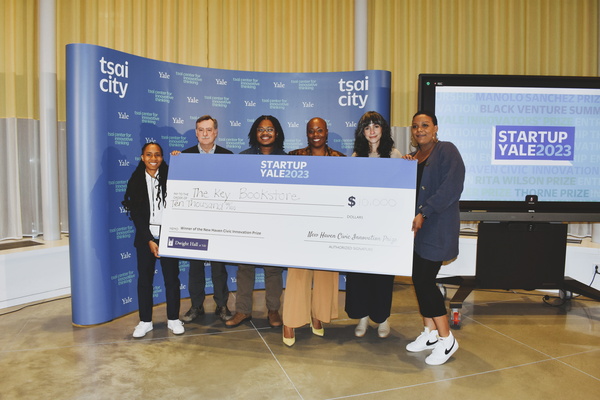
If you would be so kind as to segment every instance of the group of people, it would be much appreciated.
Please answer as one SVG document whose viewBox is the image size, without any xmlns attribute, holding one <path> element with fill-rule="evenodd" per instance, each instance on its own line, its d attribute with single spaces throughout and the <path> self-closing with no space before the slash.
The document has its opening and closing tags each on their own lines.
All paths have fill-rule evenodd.
<svg viewBox="0 0 600 400">
<path fill-rule="evenodd" d="M 463 187 L 465 168 L 459 152 L 452 143 L 439 141 L 437 136 L 438 124 L 435 115 L 426 111 L 418 111 L 413 118 L 411 128 L 411 142 L 416 151 L 403 155 L 395 148 L 388 122 L 378 112 L 370 111 L 362 116 L 356 127 L 353 157 L 401 158 L 418 161 L 415 216 L 412 225 L 414 248 L 412 278 L 423 322 L 423 332 L 405 348 L 411 352 L 432 351 L 425 361 L 432 366 L 445 363 L 458 349 L 458 343 L 451 333 L 444 298 L 436 284 L 436 277 L 443 262 L 458 256 L 458 241 L 460 225 L 459 200 Z M 136 231 L 134 242 L 137 251 L 139 323 L 134 330 L 133 337 L 142 337 L 152 330 L 152 285 L 156 259 L 160 260 L 165 283 L 168 327 L 174 334 L 184 334 L 183 321 L 190 322 L 204 313 L 205 281 L 205 261 L 191 260 L 189 274 L 190 309 L 179 319 L 180 296 L 178 259 L 158 256 L 162 212 L 166 204 L 168 167 L 163 158 L 163 150 L 158 143 L 147 143 L 142 150 L 141 161 L 129 180 L 123 203 L 135 225 Z M 309 324 L 314 335 L 324 336 L 324 324 L 338 317 L 338 272 L 328 270 L 288 268 L 283 316 L 279 313 L 283 289 L 282 268 L 262 265 L 265 275 L 265 292 L 268 322 L 273 327 L 282 327 L 283 344 L 291 347 L 295 342 L 295 329 Z M 390 319 L 394 276 L 362 273 L 347 273 L 345 310 L 349 317 L 358 320 L 354 335 L 361 337 L 366 334 L 370 320 L 377 324 L 378 337 L 385 338 L 390 334 Z M 214 291 L 215 313 L 228 327 L 235 327 L 252 318 L 252 293 L 254 289 L 256 265 L 240 264 L 237 271 L 237 291 L 234 315 L 228 308 L 227 272 L 223 263 L 210 261 Z M 250 147 L 239 154 L 285 155 L 283 129 L 275 116 L 263 115 L 254 122 L 248 135 Z M 308 121 L 306 128 L 308 146 L 286 153 L 290 155 L 319 156 L 345 156 L 327 145 L 328 129 L 325 119 L 316 117 Z M 197 145 L 183 151 L 187 153 L 212 154 L 216 153 L 233 154 L 217 144 L 218 121 L 206 114 L 196 121 Z M 171 156 L 179 155 L 180 151 L 172 151 Z"/>
</svg>

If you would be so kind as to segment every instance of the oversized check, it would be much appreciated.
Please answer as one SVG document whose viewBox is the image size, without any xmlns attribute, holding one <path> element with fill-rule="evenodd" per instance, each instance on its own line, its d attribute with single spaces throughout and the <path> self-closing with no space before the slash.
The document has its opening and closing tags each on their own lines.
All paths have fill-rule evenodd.
<svg viewBox="0 0 600 400">
<path fill-rule="evenodd" d="M 171 158 L 167 190 L 168 206 L 164 209 L 159 253 L 164 256 L 262 265 L 321 269 L 411 276 L 413 236 L 411 228 L 415 207 L 416 162 L 408 160 L 344 157 L 182 154 Z"/>
</svg>

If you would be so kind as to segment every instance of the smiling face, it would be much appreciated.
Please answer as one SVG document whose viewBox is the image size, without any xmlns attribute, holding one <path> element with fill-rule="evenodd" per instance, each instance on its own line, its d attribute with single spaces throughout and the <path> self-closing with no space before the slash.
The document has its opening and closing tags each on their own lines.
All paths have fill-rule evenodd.
<svg viewBox="0 0 600 400">
<path fill-rule="evenodd" d="M 426 150 L 427 149 L 435 144 L 437 136 L 438 126 L 434 124 L 433 120 L 430 116 L 423 114 L 419 114 L 414 117 L 412 122 L 411 131 L 413 139 L 420 149 Z"/>
<path fill-rule="evenodd" d="M 313 118 L 308 122 L 307 127 L 307 136 L 309 147 L 312 149 L 321 149 L 325 147 L 327 142 L 328 134 L 327 124 L 323 119 L 319 118 Z"/>
<path fill-rule="evenodd" d="M 371 123 L 364 128 L 363 133 L 365 137 L 369 143 L 373 152 L 377 148 L 381 139 L 382 133 L 382 129 L 381 125 L 377 124 L 371 122 Z"/>
<path fill-rule="evenodd" d="M 209 149 L 213 146 L 216 139 L 218 135 L 218 129 L 214 127 L 214 122 L 212 119 L 209 119 L 198 122 L 196 125 L 196 136 L 198 141 L 200 145 L 203 149 Z"/>
<path fill-rule="evenodd" d="M 257 141 L 260 147 L 271 147 L 275 142 L 277 135 L 275 128 L 272 122 L 267 119 L 263 119 L 259 124 L 257 128 L 256 135 Z"/>
<path fill-rule="evenodd" d="M 151 176 L 155 177 L 158 170 L 163 161 L 163 156 L 161 148 L 155 144 L 150 144 L 146 146 L 142 153 L 141 158 L 144 163 L 146 167 L 146 172 L 148 172 Z"/>
</svg>

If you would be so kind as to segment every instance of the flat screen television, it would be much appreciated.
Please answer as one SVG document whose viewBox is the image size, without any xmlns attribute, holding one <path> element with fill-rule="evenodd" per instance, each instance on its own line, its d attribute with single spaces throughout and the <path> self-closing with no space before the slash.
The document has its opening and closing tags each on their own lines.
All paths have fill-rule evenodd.
<svg viewBox="0 0 600 400">
<path fill-rule="evenodd" d="M 432 74 L 420 74 L 419 79 L 419 109 L 428 110 L 435 113 L 438 119 L 438 135 L 441 140 L 453 142 L 460 151 L 466 166 L 465 186 L 460 201 L 462 221 L 521 220 L 568 222 L 574 221 L 589 222 L 600 221 L 600 78 L 594 77 Z"/>
</svg>

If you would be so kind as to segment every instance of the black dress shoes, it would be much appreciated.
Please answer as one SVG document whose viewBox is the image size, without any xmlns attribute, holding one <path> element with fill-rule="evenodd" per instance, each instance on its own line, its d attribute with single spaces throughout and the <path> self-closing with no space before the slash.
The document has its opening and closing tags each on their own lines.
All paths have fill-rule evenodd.
<svg viewBox="0 0 600 400">
<path fill-rule="evenodd" d="M 232 318 L 231 317 L 231 313 L 227 306 L 226 305 L 221 307 L 217 306 L 215 311 L 215 315 L 219 317 L 223 322 L 227 321 Z"/>
<path fill-rule="evenodd" d="M 182 321 L 186 322 L 190 322 L 197 318 L 198 317 L 205 314 L 204 308 L 203 306 L 197 307 L 192 306 L 184 315 L 181 319 Z"/>
</svg>

